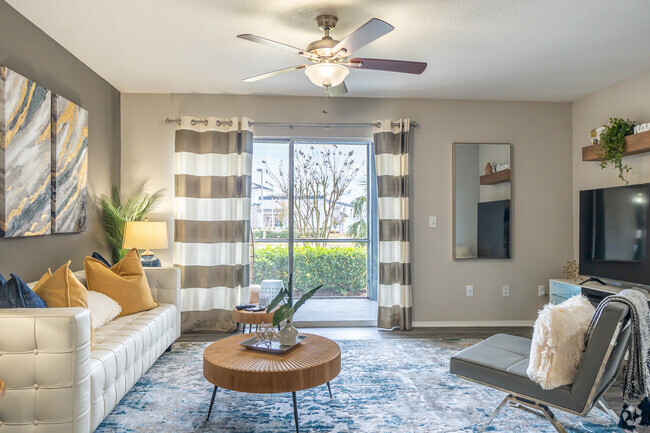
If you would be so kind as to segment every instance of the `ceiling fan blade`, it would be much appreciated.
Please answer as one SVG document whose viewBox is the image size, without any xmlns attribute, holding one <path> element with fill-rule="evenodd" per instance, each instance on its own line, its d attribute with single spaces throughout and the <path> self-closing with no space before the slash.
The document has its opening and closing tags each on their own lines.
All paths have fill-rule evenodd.
<svg viewBox="0 0 650 433">
<path fill-rule="evenodd" d="M 344 81 L 342 83 L 336 86 L 328 88 L 329 96 L 334 97 L 343 95 L 349 92 Z"/>
<path fill-rule="evenodd" d="M 258 43 L 276 48 L 296 54 L 302 55 L 306 52 L 304 50 L 272 40 L 258 36 L 250 34 L 241 34 L 236 37 L 249 41 Z"/>
<path fill-rule="evenodd" d="M 393 26 L 377 18 L 373 18 L 338 43 L 332 50 L 333 54 L 343 49 L 345 49 L 347 55 L 363 47 L 386 34 L 395 29 Z"/>
<path fill-rule="evenodd" d="M 348 59 L 350 68 L 351 67 L 366 69 L 379 70 L 415 74 L 420 74 L 427 68 L 427 63 L 421 62 L 417 62 L 381 59 L 357 58 Z"/>
<path fill-rule="evenodd" d="M 274 71 L 263 74 L 250 77 L 244 79 L 243 81 L 248 82 L 253 82 L 268 78 L 286 73 L 306 68 L 309 65 L 299 65 Z"/>
</svg>

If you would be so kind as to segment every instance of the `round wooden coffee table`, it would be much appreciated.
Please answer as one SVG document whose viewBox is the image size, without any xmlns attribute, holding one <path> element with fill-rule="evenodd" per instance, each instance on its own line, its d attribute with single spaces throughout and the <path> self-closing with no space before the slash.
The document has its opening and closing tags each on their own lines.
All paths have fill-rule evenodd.
<svg viewBox="0 0 650 433">
<path fill-rule="evenodd" d="M 300 334 L 308 337 L 297 346 L 284 354 L 265 353 L 244 348 L 238 344 L 249 338 L 249 335 L 236 335 L 219 340 L 205 349 L 203 359 L 203 375 L 214 386 L 206 423 L 209 419 L 217 391 L 219 387 L 235 391 L 250 393 L 277 393 L 292 392 L 294 417 L 297 433 L 299 433 L 296 391 L 303 390 L 326 384 L 331 397 L 331 390 L 329 382 L 339 374 L 341 366 L 341 353 L 338 344 L 326 338 L 311 334 Z"/>
<path fill-rule="evenodd" d="M 252 330 L 252 325 L 268 324 L 272 323 L 273 319 L 273 311 L 268 315 L 264 309 L 264 311 L 254 312 L 243 310 L 238 310 L 235 308 L 233 308 L 233 319 L 238 325 L 240 322 L 243 326 L 242 333 L 246 333 L 246 325 L 249 324 L 249 332 L 253 331 Z"/>
</svg>

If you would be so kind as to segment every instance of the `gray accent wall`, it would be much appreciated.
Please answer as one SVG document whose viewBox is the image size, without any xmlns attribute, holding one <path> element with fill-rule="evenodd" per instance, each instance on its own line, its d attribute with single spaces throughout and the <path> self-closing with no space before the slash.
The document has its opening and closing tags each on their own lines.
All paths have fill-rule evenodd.
<svg viewBox="0 0 650 433">
<path fill-rule="evenodd" d="M 37 280 L 50 266 L 53 270 L 72 259 L 72 270 L 83 269 L 83 257 L 97 251 L 110 257 L 103 238 L 100 216 L 95 205 L 90 201 L 93 195 L 109 192 L 112 184 L 118 184 L 120 180 L 120 92 L 15 10 L 4 1 L 0 0 L 0 65 L 7 67 L 77 104 L 89 112 L 88 185 L 89 198 L 87 219 L 89 231 L 77 234 L 55 234 L 26 238 L 0 239 L 0 273 L 7 277 L 12 271 L 27 281 Z"/>
<path fill-rule="evenodd" d="M 328 116 L 322 116 L 323 97 L 298 97 L 172 94 L 122 94 L 122 184 L 125 192 L 145 186 L 150 192 L 165 187 L 166 197 L 160 208 L 150 216 L 152 220 L 168 221 L 169 238 L 173 239 L 173 173 L 175 125 L 165 125 L 164 118 L 182 115 L 227 117 L 246 116 L 256 121 L 281 122 L 364 122 L 382 119 L 409 117 L 422 125 L 413 131 L 414 139 L 412 154 L 412 265 L 414 318 L 416 326 L 461 322 L 467 324 L 532 323 L 538 310 L 549 298 L 537 296 L 537 285 L 548 285 L 548 279 L 561 277 L 563 264 L 573 256 L 571 220 L 572 216 L 571 103 L 538 103 L 366 98 L 343 97 L 329 99 Z M 513 143 L 513 258 L 509 260 L 452 261 L 452 142 Z M 371 128 L 289 129 L 255 127 L 255 136 L 338 137 L 371 137 Z M 166 266 L 172 263 L 172 249 L 155 251 Z M 429 215 L 437 216 L 437 229 L 428 228 Z M 465 285 L 474 285 L 474 297 L 465 297 Z M 502 285 L 510 285 L 510 297 L 502 297 Z M 296 72 L 295 80 L 307 79 Z"/>
</svg>

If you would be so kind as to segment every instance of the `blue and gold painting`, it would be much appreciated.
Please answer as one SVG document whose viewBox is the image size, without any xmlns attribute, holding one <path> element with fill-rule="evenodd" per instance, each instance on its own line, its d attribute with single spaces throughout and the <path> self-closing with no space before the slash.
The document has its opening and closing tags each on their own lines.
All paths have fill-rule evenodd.
<svg viewBox="0 0 650 433">
<path fill-rule="evenodd" d="M 87 188 L 88 166 L 88 112 L 60 95 L 52 94 L 52 133 L 51 166 L 52 204 L 52 233 L 72 233 L 86 231 Z"/>
<path fill-rule="evenodd" d="M 0 237 L 20 237 L 47 234 L 51 231 L 51 92 L 38 84 L 5 67 L 0 67 Z"/>
</svg>

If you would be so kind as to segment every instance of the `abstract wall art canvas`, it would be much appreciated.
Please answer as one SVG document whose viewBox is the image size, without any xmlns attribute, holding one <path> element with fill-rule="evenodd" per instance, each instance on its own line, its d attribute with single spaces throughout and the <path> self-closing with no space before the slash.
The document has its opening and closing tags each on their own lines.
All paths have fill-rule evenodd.
<svg viewBox="0 0 650 433">
<path fill-rule="evenodd" d="M 17 237 L 47 234 L 51 231 L 51 92 L 38 84 L 5 67 L 0 67 L 0 237 Z"/>
<path fill-rule="evenodd" d="M 51 155 L 52 193 L 52 233 L 70 233 L 86 231 L 86 216 L 87 200 L 86 191 L 88 172 L 88 112 L 60 95 L 52 94 L 52 151 Z"/>
</svg>

